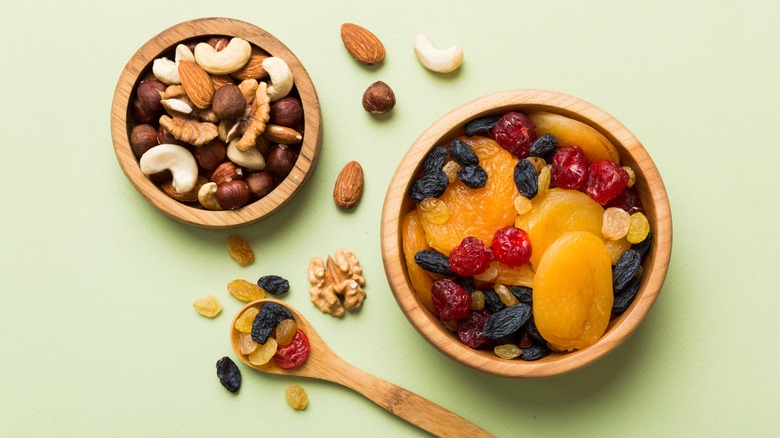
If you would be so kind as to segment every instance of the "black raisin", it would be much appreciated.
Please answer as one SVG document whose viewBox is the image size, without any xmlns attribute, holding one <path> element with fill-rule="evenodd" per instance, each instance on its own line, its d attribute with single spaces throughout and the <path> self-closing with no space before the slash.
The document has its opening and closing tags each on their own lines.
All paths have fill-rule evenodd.
<svg viewBox="0 0 780 438">
<path fill-rule="evenodd" d="M 455 276 L 455 274 L 450 267 L 448 257 L 434 250 L 420 250 L 415 254 L 414 259 L 417 264 L 426 271 L 447 276 Z"/>
<path fill-rule="evenodd" d="M 221 384 L 229 391 L 235 393 L 239 390 L 241 383 L 241 374 L 239 369 L 235 363 L 227 356 L 218 360 L 216 364 L 217 374 Z"/>
<path fill-rule="evenodd" d="M 467 123 L 465 127 L 465 134 L 468 136 L 472 136 L 481 133 L 490 135 L 492 130 L 500 119 L 502 116 L 489 116 L 473 120 Z"/>
<path fill-rule="evenodd" d="M 445 173 L 441 171 L 426 174 L 415 181 L 412 186 L 410 195 L 413 201 L 418 203 L 427 198 L 437 198 L 443 194 L 449 183 L 449 181 Z"/>
<path fill-rule="evenodd" d="M 477 165 L 468 166 L 459 168 L 457 172 L 458 179 L 464 183 L 469 188 L 475 189 L 484 187 L 487 181 L 488 176 L 485 170 L 481 167 Z"/>
<path fill-rule="evenodd" d="M 532 296 L 532 289 L 528 287 L 520 286 L 509 286 L 511 293 L 521 302 L 530 305 L 533 303 Z"/>
<path fill-rule="evenodd" d="M 551 134 L 547 133 L 536 140 L 529 150 L 529 156 L 540 157 L 544 158 L 547 157 L 551 157 L 554 150 L 555 150 L 557 143 L 557 138 Z"/>
<path fill-rule="evenodd" d="M 424 160 L 422 164 L 423 174 L 427 175 L 432 173 L 441 172 L 446 160 L 447 152 L 446 148 L 442 146 L 436 146 L 430 151 Z"/>
<path fill-rule="evenodd" d="M 269 275 L 260 278 L 257 282 L 257 285 L 264 289 L 267 292 L 274 295 L 282 295 L 289 291 L 289 282 L 285 279 L 281 277 L 274 275 Z"/>
<path fill-rule="evenodd" d="M 538 189 L 538 183 L 536 171 L 532 163 L 525 159 L 521 159 L 514 168 L 514 181 L 520 194 L 529 199 L 533 198 L 537 195 Z"/>
<path fill-rule="evenodd" d="M 458 276 L 455 280 L 458 285 L 459 285 L 470 294 L 476 290 L 473 277 L 462 277 Z"/>
<path fill-rule="evenodd" d="M 485 308 L 492 313 L 498 312 L 502 310 L 506 307 L 500 299 L 500 298 L 493 288 L 489 288 L 482 291 L 485 299 Z"/>
<path fill-rule="evenodd" d="M 546 341 L 539 332 L 534 320 L 533 316 L 531 316 L 525 326 L 526 331 L 534 342 L 540 344 L 546 344 Z"/>
<path fill-rule="evenodd" d="M 637 271 L 640 265 L 641 257 L 637 251 L 633 249 L 629 249 L 622 255 L 613 269 L 613 290 L 619 290 L 625 288 L 631 279 L 635 277 Z"/>
<path fill-rule="evenodd" d="M 455 162 L 462 166 L 469 166 L 473 165 L 475 166 L 479 164 L 479 158 L 470 147 L 463 140 L 453 140 L 450 144 L 449 153 Z"/>
<path fill-rule="evenodd" d="M 513 334 L 517 334 L 518 332 L 531 316 L 531 307 L 523 303 L 518 303 L 493 314 L 487 319 L 483 328 L 483 337 L 490 339 L 500 339 Z"/>
<path fill-rule="evenodd" d="M 641 242 L 635 245 L 633 245 L 631 249 L 633 249 L 638 252 L 640 256 L 644 256 L 645 252 L 646 253 L 650 246 L 652 242 L 652 232 L 648 232 L 648 234 L 646 238 Z"/>
<path fill-rule="evenodd" d="M 624 313 L 633 301 L 641 285 L 641 277 L 635 277 L 623 288 L 615 291 L 613 306 L 611 313 L 616 316 Z"/>
<path fill-rule="evenodd" d="M 528 348 L 522 349 L 522 352 L 520 358 L 526 361 L 534 361 L 542 358 L 550 354 L 551 350 L 547 346 L 543 344 L 535 344 Z"/>
<path fill-rule="evenodd" d="M 256 342 L 264 345 L 279 323 L 286 319 L 295 319 L 290 311 L 283 306 L 276 303 L 267 302 L 263 304 L 253 322 L 251 334 L 252 339 Z"/>
</svg>

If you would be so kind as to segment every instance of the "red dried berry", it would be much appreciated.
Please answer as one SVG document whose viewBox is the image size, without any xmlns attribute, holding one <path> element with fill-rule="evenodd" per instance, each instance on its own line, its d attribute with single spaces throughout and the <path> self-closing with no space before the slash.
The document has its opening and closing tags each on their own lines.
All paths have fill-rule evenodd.
<svg viewBox="0 0 780 438">
<path fill-rule="evenodd" d="M 617 164 L 608 160 L 603 160 L 591 164 L 588 171 L 588 179 L 585 188 L 585 192 L 593 199 L 603 205 L 605 205 L 619 195 L 626 187 L 629 178 L 628 173 Z"/>
<path fill-rule="evenodd" d="M 579 190 L 587 180 L 587 158 L 582 149 L 576 146 L 570 146 L 559 149 L 554 155 L 552 163 L 551 176 L 552 183 L 559 188 Z"/>
<path fill-rule="evenodd" d="M 530 237 L 524 230 L 512 226 L 508 226 L 496 232 L 493 238 L 491 246 L 494 254 L 498 261 L 508 266 L 513 267 L 521 266 L 529 261 L 532 253 L 532 247 Z"/>
<path fill-rule="evenodd" d="M 469 316 L 471 305 L 471 296 L 459 285 L 454 281 L 447 278 L 435 280 L 432 287 L 432 301 L 434 309 L 434 313 L 443 321 L 460 320 Z"/>
<path fill-rule="evenodd" d="M 467 277 L 477 275 L 487 270 L 494 257 L 491 249 L 480 240 L 470 236 L 463 239 L 461 243 L 452 250 L 449 255 L 449 264 L 451 269 L 459 276 Z"/>
<path fill-rule="evenodd" d="M 643 206 L 638 194 L 633 187 L 627 187 L 626 189 L 608 203 L 605 207 L 616 207 L 624 210 L 631 214 L 638 212 L 643 212 Z"/>
<path fill-rule="evenodd" d="M 457 333 L 458 337 L 463 344 L 475 349 L 489 341 L 483 337 L 483 328 L 486 320 L 492 314 L 486 310 L 481 310 L 479 311 L 471 311 L 466 319 L 458 321 Z"/>
<path fill-rule="evenodd" d="M 534 123 L 524 114 L 517 112 L 509 112 L 500 118 L 493 130 L 493 137 L 499 145 L 514 155 L 520 158 L 525 158 L 529 156 L 529 149 L 538 138 Z"/>
<path fill-rule="evenodd" d="M 310 350 L 310 345 L 307 337 L 301 330 L 297 330 L 291 341 L 288 345 L 279 347 L 273 358 L 276 362 L 278 366 L 284 369 L 288 369 L 295 368 L 303 364 L 308 358 Z"/>
</svg>

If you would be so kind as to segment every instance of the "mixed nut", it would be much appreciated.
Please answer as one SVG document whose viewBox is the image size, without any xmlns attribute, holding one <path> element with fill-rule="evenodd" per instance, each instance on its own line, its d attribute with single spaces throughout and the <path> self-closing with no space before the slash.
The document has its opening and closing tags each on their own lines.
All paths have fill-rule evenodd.
<svg viewBox="0 0 780 438">
<path fill-rule="evenodd" d="M 230 210 L 240 208 L 269 194 L 293 169 L 303 137 L 303 108 L 295 88 L 293 74 L 284 59 L 272 56 L 244 39 L 215 36 L 203 41 L 186 41 L 176 46 L 172 60 L 165 56 L 155 59 L 150 73 L 143 77 L 132 95 L 130 144 L 143 173 L 171 198 L 191 206 L 211 210 Z"/>
</svg>

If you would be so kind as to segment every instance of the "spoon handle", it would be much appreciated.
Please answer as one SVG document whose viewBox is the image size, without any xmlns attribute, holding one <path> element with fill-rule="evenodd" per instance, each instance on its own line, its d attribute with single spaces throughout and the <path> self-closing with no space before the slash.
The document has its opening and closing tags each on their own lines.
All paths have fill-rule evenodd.
<svg viewBox="0 0 780 438">
<path fill-rule="evenodd" d="M 495 436 L 450 411 L 410 391 L 365 372 L 343 361 L 339 371 L 330 376 L 331 380 L 356 391 L 393 414 L 409 422 L 434 435 L 444 437 L 493 437 Z"/>
</svg>

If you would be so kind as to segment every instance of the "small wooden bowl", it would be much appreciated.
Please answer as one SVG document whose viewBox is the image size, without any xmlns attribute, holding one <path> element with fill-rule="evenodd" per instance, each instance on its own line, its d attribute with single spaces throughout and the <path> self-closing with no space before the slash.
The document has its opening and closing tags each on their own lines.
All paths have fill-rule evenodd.
<svg viewBox="0 0 780 438">
<path fill-rule="evenodd" d="M 657 298 L 665 278 L 671 253 L 672 239 L 671 212 L 664 184 L 652 160 L 637 138 L 617 120 L 596 106 L 574 97 L 554 92 L 535 90 L 507 90 L 476 99 L 455 109 L 434 123 L 417 138 L 402 160 L 393 177 L 386 196 L 382 218 L 381 235 L 383 263 L 390 286 L 401 309 L 418 332 L 437 348 L 461 363 L 488 373 L 511 377 L 541 377 L 562 374 L 592 363 L 620 345 L 637 327 L 644 318 Z M 411 184 L 418 175 L 423 159 L 434 146 L 463 133 L 464 126 L 468 121 L 488 115 L 500 115 L 510 111 L 535 111 L 540 110 L 560 114 L 588 124 L 604 135 L 619 149 L 622 162 L 635 170 L 637 180 L 636 184 L 653 236 L 652 244 L 643 261 L 643 276 L 641 288 L 630 307 L 620 316 L 612 319 L 604 335 L 591 347 L 568 353 L 554 353 L 537 361 L 505 360 L 495 356 L 492 351 L 474 350 L 461 343 L 440 321 L 421 304 L 409 280 L 401 242 L 403 215 L 415 207 L 408 194 Z"/>
<path fill-rule="evenodd" d="M 138 191 L 157 208 L 173 218 L 192 225 L 215 228 L 225 228 L 251 224 L 270 215 L 287 203 L 307 179 L 317 160 L 321 142 L 321 116 L 318 98 L 313 84 L 307 72 L 299 60 L 283 43 L 267 32 L 249 23 L 227 18 L 203 18 L 180 23 L 164 31 L 150 40 L 137 51 L 126 65 L 118 81 L 113 100 L 111 116 L 111 129 L 115 152 L 121 168 Z M 178 44 L 186 40 L 196 39 L 205 41 L 212 36 L 239 37 L 264 50 L 273 56 L 281 58 L 287 63 L 294 77 L 294 86 L 300 98 L 304 113 L 304 134 L 298 158 L 292 171 L 270 194 L 237 210 L 223 211 L 212 211 L 188 206 L 168 197 L 142 173 L 129 141 L 129 135 L 135 123 L 130 110 L 131 98 L 136 86 L 146 74 L 150 72 L 153 60 L 171 51 Z"/>
</svg>

